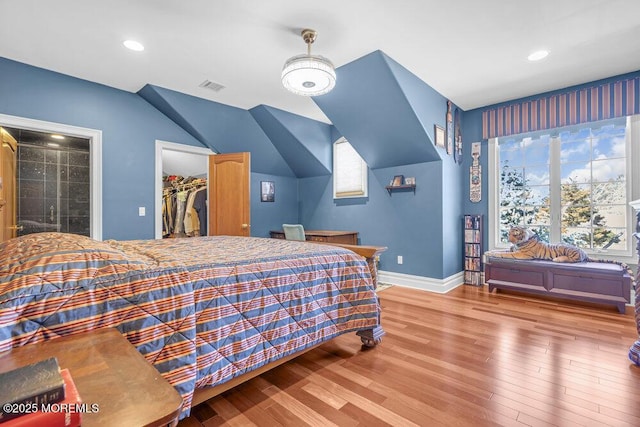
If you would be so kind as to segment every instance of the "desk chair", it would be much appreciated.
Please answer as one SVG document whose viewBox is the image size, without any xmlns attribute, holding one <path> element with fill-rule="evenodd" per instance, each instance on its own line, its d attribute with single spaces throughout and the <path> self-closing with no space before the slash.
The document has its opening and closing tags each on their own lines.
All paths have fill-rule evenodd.
<svg viewBox="0 0 640 427">
<path fill-rule="evenodd" d="M 282 225 L 286 240 L 292 240 L 305 241 L 306 239 L 304 228 L 301 224 L 284 224 Z"/>
</svg>

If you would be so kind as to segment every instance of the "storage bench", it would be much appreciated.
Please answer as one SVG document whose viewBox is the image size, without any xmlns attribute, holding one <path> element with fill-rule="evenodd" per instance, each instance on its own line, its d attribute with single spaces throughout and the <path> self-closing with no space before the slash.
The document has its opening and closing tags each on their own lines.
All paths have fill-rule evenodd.
<svg viewBox="0 0 640 427">
<path fill-rule="evenodd" d="M 489 293 L 496 289 L 508 289 L 575 300 L 615 305 L 620 313 L 625 313 L 625 304 L 630 303 L 630 293 L 632 278 L 620 265 L 614 263 L 598 262 L 563 263 L 540 260 L 520 260 L 487 256 L 485 267 L 485 281 L 489 286 Z"/>
</svg>

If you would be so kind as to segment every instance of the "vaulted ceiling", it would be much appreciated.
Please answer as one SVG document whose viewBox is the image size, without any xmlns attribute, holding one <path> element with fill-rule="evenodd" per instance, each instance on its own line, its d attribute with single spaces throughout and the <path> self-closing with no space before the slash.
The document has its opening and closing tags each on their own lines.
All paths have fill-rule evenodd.
<svg viewBox="0 0 640 427">
<path fill-rule="evenodd" d="M 407 1 L 362 0 L 309 2 L 244 0 L 240 1 L 110 0 L 56 0 L 0 0 L 0 56 L 136 93 L 148 84 L 247 110 L 263 105 L 326 122 L 337 118 L 327 116 L 312 99 L 288 93 L 280 83 L 280 72 L 286 59 L 306 50 L 299 31 L 307 26 L 319 31 L 312 52 L 326 56 L 341 67 L 373 52 L 381 51 L 464 110 L 566 87 L 640 69 L 640 2 L 636 0 L 542 0 L 520 1 L 507 0 Z M 130 38 L 140 40 L 146 47 L 145 52 L 132 52 L 122 47 L 122 41 Z M 526 61 L 527 54 L 542 47 L 551 53 L 545 60 L 535 63 Z M 206 79 L 226 87 L 218 92 L 198 87 Z M 338 88 L 346 83 L 339 78 Z"/>
<path fill-rule="evenodd" d="M 433 122 L 444 126 L 446 99 L 432 88 L 382 52 L 376 51 L 337 69 L 337 76 L 344 83 L 328 94 L 313 98 L 323 112 L 332 120 L 335 133 L 345 136 L 371 169 L 441 160 L 432 140 Z M 138 94 L 204 144 L 217 152 L 251 151 L 252 155 L 252 170 L 256 172 L 304 178 L 331 174 L 332 144 L 335 138 L 330 125 L 261 104 L 248 111 L 147 84 Z M 238 128 L 243 130 L 242 136 L 238 136 Z"/>
</svg>

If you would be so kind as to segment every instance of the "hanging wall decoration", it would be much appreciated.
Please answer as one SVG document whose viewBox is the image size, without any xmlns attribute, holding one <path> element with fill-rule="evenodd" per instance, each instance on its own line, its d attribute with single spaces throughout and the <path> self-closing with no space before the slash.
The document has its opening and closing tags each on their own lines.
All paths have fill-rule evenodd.
<svg viewBox="0 0 640 427">
<path fill-rule="evenodd" d="M 454 158 L 457 163 L 460 164 L 462 163 L 462 142 L 461 121 L 461 117 L 460 119 L 461 114 L 458 108 L 456 106 L 454 114 L 454 142 L 453 140 L 454 145 L 453 150 L 454 148 Z"/>
<path fill-rule="evenodd" d="M 481 150 L 481 142 L 475 142 L 471 144 L 472 166 L 470 166 L 470 201 L 476 203 L 481 201 L 481 167 L 479 163 L 479 159 Z"/>
<path fill-rule="evenodd" d="M 454 139 L 453 129 L 452 104 L 448 99 L 447 103 L 446 122 L 446 150 L 447 154 L 451 155 L 453 151 L 453 137 Z"/>
</svg>

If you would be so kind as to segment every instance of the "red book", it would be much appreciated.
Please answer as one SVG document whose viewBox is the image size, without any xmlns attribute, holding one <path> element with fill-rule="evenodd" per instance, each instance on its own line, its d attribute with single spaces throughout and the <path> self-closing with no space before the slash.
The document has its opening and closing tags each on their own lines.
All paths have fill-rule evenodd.
<svg viewBox="0 0 640 427">
<path fill-rule="evenodd" d="M 77 427 L 81 425 L 81 413 L 86 411 L 87 405 L 83 405 L 75 385 L 68 369 L 63 369 L 60 371 L 64 380 L 65 386 L 65 399 L 59 402 L 42 405 L 40 410 L 22 415 L 4 422 L 0 425 L 3 427 L 37 427 L 41 426 L 54 427 Z"/>
</svg>

